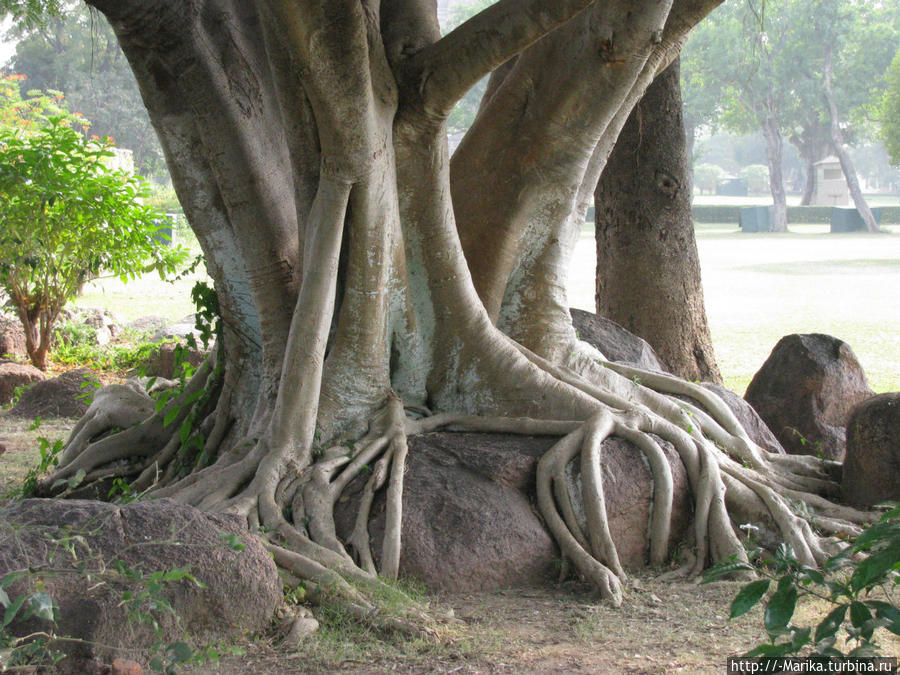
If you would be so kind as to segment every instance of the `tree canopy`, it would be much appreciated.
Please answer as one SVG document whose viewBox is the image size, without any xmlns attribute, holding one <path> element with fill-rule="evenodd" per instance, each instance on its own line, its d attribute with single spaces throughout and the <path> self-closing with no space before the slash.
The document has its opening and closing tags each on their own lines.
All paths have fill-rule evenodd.
<svg viewBox="0 0 900 675">
<path fill-rule="evenodd" d="M 808 178 L 812 178 L 812 164 L 835 151 L 825 87 L 826 62 L 830 60 L 837 122 L 846 143 L 872 137 L 874 113 L 884 89 L 884 71 L 900 40 L 900 14 L 893 5 L 864 0 L 849 3 L 829 0 L 759 3 L 748 0 L 723 5 L 695 30 L 684 52 L 686 116 L 705 124 L 720 125 L 734 131 L 744 132 L 763 129 L 770 155 L 769 170 L 776 182 L 780 171 L 773 165 L 783 137 L 796 145 L 807 165 Z M 773 184 L 773 195 L 780 188 Z"/>
</svg>

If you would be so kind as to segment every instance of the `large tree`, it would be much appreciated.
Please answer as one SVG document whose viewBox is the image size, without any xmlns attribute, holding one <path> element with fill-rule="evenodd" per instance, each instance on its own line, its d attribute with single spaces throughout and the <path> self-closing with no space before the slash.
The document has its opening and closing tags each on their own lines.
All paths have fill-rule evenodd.
<svg viewBox="0 0 900 675">
<path fill-rule="evenodd" d="M 565 299 L 566 264 L 602 167 L 632 109 L 654 77 L 674 59 L 687 33 L 718 1 L 501 0 L 442 37 L 430 0 L 90 0 L 108 17 L 134 70 L 187 216 L 205 251 L 221 308 L 223 328 L 218 352 L 155 416 L 122 432 L 105 436 L 101 416 L 83 420 L 48 484 L 84 473 L 88 484 L 117 472 L 149 494 L 243 515 L 268 538 L 276 561 L 302 578 L 341 590 L 365 611 L 367 601 L 340 579 L 373 583 L 375 571 L 366 524 L 372 490 L 387 486 L 387 516 L 380 575 L 393 578 L 398 571 L 404 466 L 408 435 L 445 427 L 559 434 L 562 438 L 538 464 L 538 506 L 567 559 L 614 601 L 620 600 L 622 570 L 606 524 L 599 458 L 604 437 L 624 436 L 649 459 L 655 483 L 650 545 L 653 562 L 665 560 L 672 500 L 671 474 L 656 438 L 671 441 L 684 462 L 696 500 L 689 573 L 743 550 L 728 513 L 789 542 L 807 565 L 821 561 L 828 544 L 790 504 L 804 501 L 826 534 L 867 516 L 835 506 L 813 493 L 833 490 L 826 461 L 770 454 L 755 446 L 720 399 L 678 378 L 612 364 L 576 338 Z M 493 73 L 476 120 L 450 162 L 444 124 L 455 102 L 487 73 Z M 349 542 L 338 541 L 331 509 L 348 483 L 371 467 L 357 528 Z M 583 487 L 576 491 L 566 478 L 566 465 L 580 457 Z M 581 529 L 571 500 L 584 502 L 588 528 Z"/>
</svg>

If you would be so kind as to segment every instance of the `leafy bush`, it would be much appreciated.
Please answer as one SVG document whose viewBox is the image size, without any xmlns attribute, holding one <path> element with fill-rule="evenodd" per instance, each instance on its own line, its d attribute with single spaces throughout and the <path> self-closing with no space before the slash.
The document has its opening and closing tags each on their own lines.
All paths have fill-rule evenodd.
<svg viewBox="0 0 900 675">
<path fill-rule="evenodd" d="M 763 577 L 744 586 L 731 603 L 731 618 L 741 616 L 764 601 L 765 606 L 763 621 L 771 642 L 754 647 L 746 656 L 779 656 L 810 654 L 832 657 L 863 657 L 878 654 L 879 646 L 876 640 L 880 628 L 900 636 L 900 610 L 895 593 L 900 581 L 900 505 L 895 504 L 877 522 L 866 529 L 849 545 L 826 561 L 821 571 L 802 565 L 788 546 L 781 545 L 772 561 L 760 561 L 758 567 L 734 560 L 714 567 L 706 573 L 704 583 L 741 570 L 757 570 Z M 814 626 L 799 626 L 792 622 L 797 604 L 803 598 L 818 598 L 829 603 L 832 609 Z M 848 651 L 839 650 L 838 638 L 842 628 Z M 759 559 L 761 550 L 751 551 L 751 559 Z M 881 591 L 885 599 L 873 597 L 874 591 Z"/>
<path fill-rule="evenodd" d="M 19 76 L 0 77 L 0 220 L 4 225 L 0 233 L 0 286 L 14 303 L 26 333 L 26 350 L 35 367 L 45 368 L 53 327 L 63 306 L 78 294 L 84 283 L 103 273 L 113 273 L 124 280 L 152 268 L 162 273 L 171 272 L 187 257 L 184 249 L 161 246 L 158 239 L 163 226 L 156 213 L 140 202 L 147 194 L 146 184 L 139 177 L 111 168 L 116 156 L 108 140 L 83 136 L 89 125 L 81 115 L 68 112 L 59 92 L 32 92 L 24 100 L 18 93 Z"/>
<path fill-rule="evenodd" d="M 748 188 L 751 193 L 766 193 L 770 189 L 769 182 L 769 170 L 767 166 L 759 164 L 754 164 L 743 167 L 739 172 L 739 177 L 747 181 Z"/>
<path fill-rule="evenodd" d="M 717 183 L 725 175 L 725 171 L 720 166 L 712 164 L 700 164 L 695 167 L 693 173 L 694 181 L 694 185 L 702 192 L 706 191 L 711 193 L 715 191 Z"/>
</svg>

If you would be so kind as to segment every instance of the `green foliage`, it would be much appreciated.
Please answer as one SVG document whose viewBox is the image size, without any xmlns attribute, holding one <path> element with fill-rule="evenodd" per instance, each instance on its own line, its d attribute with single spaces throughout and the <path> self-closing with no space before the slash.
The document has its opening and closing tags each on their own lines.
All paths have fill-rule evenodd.
<svg viewBox="0 0 900 675">
<path fill-rule="evenodd" d="M 86 138 L 76 129 L 87 125 L 79 115 L 66 112 L 61 95 L 37 95 L 24 100 L 18 97 L 15 79 L 6 78 L 0 87 L 0 223 L 0 285 L 16 307 L 27 334 L 33 336 L 32 360 L 41 368 L 49 341 L 51 328 L 64 304 L 76 296 L 85 282 L 107 271 L 125 280 L 152 268 L 162 275 L 173 272 L 186 256 L 184 249 L 161 246 L 158 239 L 161 228 L 157 215 L 139 202 L 147 193 L 142 179 L 108 167 L 115 155 L 108 142 Z"/>
<path fill-rule="evenodd" d="M 91 120 L 91 133 L 115 138 L 118 145 L 133 151 L 135 165 L 139 173 L 168 183 L 168 175 L 161 147 L 151 124 L 131 69 L 106 18 L 99 12 L 83 4 L 69 2 L 64 11 L 45 17 L 41 24 L 16 22 L 7 35 L 7 39 L 16 41 L 16 51 L 11 61 L 13 71 L 27 74 L 33 88 L 45 90 L 50 89 L 62 91 L 72 109 L 80 111 Z"/>
<path fill-rule="evenodd" d="M 62 5 L 62 0 L 0 0 L 0 16 L 10 16 L 17 24 L 34 29 L 44 26 L 50 17 L 59 16 Z"/>
<path fill-rule="evenodd" d="M 816 161 L 829 143 L 829 116 L 823 94 L 826 50 L 833 50 L 835 98 L 843 131 L 850 140 L 870 136 L 871 121 L 884 88 L 884 71 L 900 43 L 900 15 L 896 3 L 883 3 L 876 0 L 788 0 L 776 3 L 741 0 L 722 4 L 694 30 L 681 55 L 683 96 L 688 127 L 705 125 L 714 129 L 720 126 L 741 133 L 761 128 L 768 120 L 799 149 L 802 155 Z"/>
<path fill-rule="evenodd" d="M 51 596 L 37 583 L 34 591 L 10 598 L 7 591 L 12 585 L 28 576 L 28 572 L 14 572 L 7 573 L 0 581 L 0 608 L 2 612 L 0 619 L 0 672 L 27 666 L 53 666 L 62 659 L 63 654 L 50 648 L 50 635 L 40 634 L 22 638 L 14 636 L 10 631 L 11 624 L 15 621 L 27 621 L 34 618 L 44 620 L 54 625 L 58 619 L 58 609 Z"/>
<path fill-rule="evenodd" d="M 744 586 L 731 603 L 730 616 L 735 619 L 764 602 L 763 622 L 770 641 L 749 651 L 745 656 L 778 656 L 815 654 L 825 656 L 872 656 L 878 653 L 877 632 L 881 628 L 900 636 L 900 613 L 895 594 L 900 581 L 900 506 L 895 504 L 879 521 L 866 529 L 846 548 L 826 561 L 821 571 L 802 565 L 787 545 L 779 547 L 773 560 L 761 561 L 759 567 L 735 561 L 717 565 L 706 573 L 705 583 L 740 570 L 756 570 L 765 577 Z M 800 626 L 792 623 L 799 601 L 804 598 L 819 598 L 831 604 L 828 613 L 814 626 Z M 842 628 L 846 640 L 845 653 L 839 649 L 838 639 Z M 758 548 L 751 556 L 758 558 L 760 552 Z"/>
<path fill-rule="evenodd" d="M 764 165 L 756 164 L 752 164 L 742 168 L 739 173 L 739 177 L 747 181 L 748 190 L 752 193 L 765 193 L 769 188 L 769 169 Z"/>
<path fill-rule="evenodd" d="M 881 125 L 881 135 L 893 165 L 900 165 L 900 50 L 897 51 L 886 73 L 886 85 L 879 113 Z"/>
<path fill-rule="evenodd" d="M 694 180 L 694 185 L 702 192 L 714 193 L 718 183 L 726 173 L 719 165 L 703 163 L 695 167 L 693 172 Z"/>
<path fill-rule="evenodd" d="M 96 370 L 120 372 L 140 368 L 150 360 L 164 341 L 151 341 L 141 340 L 135 343 L 112 344 L 101 346 L 96 344 L 96 332 L 92 327 L 82 324 L 69 322 L 61 324 L 54 332 L 55 338 L 50 354 L 52 360 L 60 364 L 77 367 L 89 367 Z"/>
<path fill-rule="evenodd" d="M 59 461 L 59 456 L 63 448 L 63 442 L 60 438 L 53 442 L 44 437 L 37 438 L 39 445 L 40 460 L 38 464 L 30 469 L 23 480 L 19 495 L 22 499 L 32 497 L 35 493 L 38 482 L 42 476 L 57 465 Z M 37 418 L 31 428 L 35 429 L 39 428 L 41 420 Z"/>
</svg>

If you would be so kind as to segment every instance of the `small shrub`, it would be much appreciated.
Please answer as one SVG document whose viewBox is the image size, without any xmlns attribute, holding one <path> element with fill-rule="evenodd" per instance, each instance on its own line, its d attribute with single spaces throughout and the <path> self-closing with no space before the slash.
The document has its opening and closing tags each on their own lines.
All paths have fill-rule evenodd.
<svg viewBox="0 0 900 675">
<path fill-rule="evenodd" d="M 714 567 L 706 573 L 704 583 L 741 570 L 757 570 L 763 577 L 744 586 L 731 603 L 731 618 L 737 618 L 762 602 L 766 605 L 763 620 L 770 642 L 754 647 L 745 657 L 776 657 L 813 654 L 828 657 L 868 657 L 880 653 L 877 640 L 879 628 L 900 636 L 900 611 L 895 593 L 900 581 L 900 505 L 895 504 L 877 522 L 866 529 L 849 545 L 826 561 L 821 571 L 802 565 L 787 545 L 779 547 L 773 561 L 762 561 L 756 566 L 734 560 Z M 792 622 L 798 602 L 804 597 L 821 599 L 830 604 L 830 611 L 814 626 L 799 626 Z M 846 639 L 846 653 L 840 650 L 838 640 L 842 628 Z M 875 590 L 882 592 L 885 599 L 871 597 Z M 751 552 L 751 559 L 759 559 L 760 549 Z"/>
</svg>

